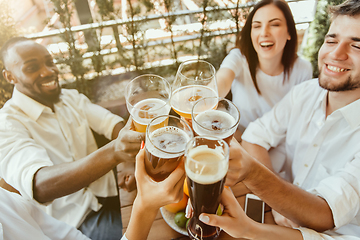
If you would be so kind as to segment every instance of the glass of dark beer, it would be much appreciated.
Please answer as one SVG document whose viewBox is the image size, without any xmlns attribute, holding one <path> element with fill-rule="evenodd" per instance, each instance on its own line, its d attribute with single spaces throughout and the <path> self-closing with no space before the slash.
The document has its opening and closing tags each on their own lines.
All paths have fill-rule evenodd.
<svg viewBox="0 0 360 240">
<path fill-rule="evenodd" d="M 223 190 L 229 162 L 229 149 L 228 145 L 225 141 L 218 138 L 207 136 L 197 136 L 190 140 L 190 141 L 187 145 L 185 153 L 185 169 L 187 177 L 186 179 L 189 190 L 190 199 L 193 209 L 193 215 L 188 224 L 187 231 L 189 235 L 190 239 L 201 240 L 209 240 L 216 239 L 220 233 L 220 229 L 217 227 L 207 225 L 199 220 L 199 214 L 204 213 L 215 214 L 219 205 L 221 198 L 221 194 Z"/>
<path fill-rule="evenodd" d="M 194 132 L 198 135 L 206 135 L 215 136 L 226 141 L 229 144 L 238 126 L 240 119 L 240 113 L 237 107 L 230 101 L 224 98 L 210 97 L 199 99 L 195 104 L 192 109 L 192 125 Z"/>
<path fill-rule="evenodd" d="M 190 126 L 182 119 L 171 115 L 161 115 L 151 120 L 146 129 L 145 152 L 145 166 L 147 173 L 151 176 L 153 180 L 158 182 L 164 180 L 178 165 L 185 152 L 186 145 L 193 136 L 193 132 Z"/>
</svg>

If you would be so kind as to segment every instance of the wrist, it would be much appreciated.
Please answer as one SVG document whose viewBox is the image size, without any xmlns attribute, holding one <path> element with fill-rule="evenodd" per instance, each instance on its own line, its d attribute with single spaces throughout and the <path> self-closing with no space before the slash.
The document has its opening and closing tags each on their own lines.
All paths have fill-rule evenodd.
<svg viewBox="0 0 360 240">
<path fill-rule="evenodd" d="M 149 217 L 152 217 L 153 215 L 154 219 L 157 214 L 159 209 L 160 208 L 152 206 L 147 202 L 142 201 L 140 197 L 139 199 L 139 196 L 136 196 L 136 197 L 133 204 L 133 210 L 134 208 L 136 209 L 138 214 L 145 214 Z"/>
</svg>

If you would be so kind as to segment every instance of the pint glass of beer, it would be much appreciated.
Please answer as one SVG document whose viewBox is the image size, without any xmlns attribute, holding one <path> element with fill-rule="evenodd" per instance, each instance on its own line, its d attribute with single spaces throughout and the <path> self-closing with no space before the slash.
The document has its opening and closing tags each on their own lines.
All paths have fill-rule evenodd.
<svg viewBox="0 0 360 240">
<path fill-rule="evenodd" d="M 155 181 L 163 181 L 178 165 L 185 152 L 186 145 L 193 136 L 192 128 L 183 120 L 175 116 L 169 115 L 163 115 L 155 118 L 148 124 L 146 132 L 145 149 L 145 168 L 150 177 Z"/>
<path fill-rule="evenodd" d="M 146 75 L 141 75 L 135 78 L 127 84 L 125 91 L 125 96 L 127 108 L 129 112 L 132 117 L 136 131 L 141 132 L 145 132 L 147 124 L 155 117 L 161 115 L 167 115 L 171 108 L 169 104 L 171 93 L 171 86 L 167 80 L 159 76 L 151 74 L 144 74 Z"/>
<path fill-rule="evenodd" d="M 238 126 L 240 119 L 240 113 L 237 107 L 230 101 L 224 98 L 208 97 L 210 98 L 203 98 L 195 103 L 192 109 L 192 125 L 194 132 L 198 135 L 206 135 L 215 136 L 226 141 L 229 144 Z"/>
<path fill-rule="evenodd" d="M 181 63 L 178 70 L 173 83 L 172 88 L 172 96 L 170 101 L 172 109 L 176 112 L 181 116 L 186 119 L 191 119 L 191 110 L 194 103 L 201 98 L 205 97 L 209 97 L 218 96 L 218 93 L 215 75 L 215 69 L 213 65 L 208 62 L 201 60 L 188 60 Z"/>
<path fill-rule="evenodd" d="M 186 179 L 189 190 L 190 199 L 193 209 L 193 216 L 189 221 L 187 229 L 190 239 L 201 240 L 208 240 L 216 239 L 220 233 L 220 228 L 205 224 L 199 220 L 199 214 L 204 213 L 215 214 L 219 205 L 221 194 L 224 188 L 225 178 L 228 169 L 229 159 L 229 148 L 227 143 L 223 140 L 214 137 L 202 136 L 197 136 L 188 143 L 185 153 L 185 169 L 187 177 Z"/>
</svg>

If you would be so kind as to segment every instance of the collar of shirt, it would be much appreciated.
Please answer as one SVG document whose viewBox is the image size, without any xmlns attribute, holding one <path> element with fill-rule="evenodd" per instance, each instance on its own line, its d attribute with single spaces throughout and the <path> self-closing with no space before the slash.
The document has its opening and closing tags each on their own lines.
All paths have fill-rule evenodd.
<svg viewBox="0 0 360 240">
<path fill-rule="evenodd" d="M 15 86 L 13 93 L 12 98 L 14 102 L 25 114 L 29 116 L 32 120 L 37 121 L 37 120 L 43 112 L 52 112 L 52 110 L 48 107 L 40 103 L 24 94 L 19 91 L 18 91 Z"/>
</svg>

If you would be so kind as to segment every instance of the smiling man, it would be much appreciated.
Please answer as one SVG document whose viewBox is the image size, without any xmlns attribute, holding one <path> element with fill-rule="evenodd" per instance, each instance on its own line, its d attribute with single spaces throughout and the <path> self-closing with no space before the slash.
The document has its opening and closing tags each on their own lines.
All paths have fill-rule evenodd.
<svg viewBox="0 0 360 240">
<path fill-rule="evenodd" d="M 116 179 L 112 170 L 120 163 L 134 161 L 135 156 L 139 149 L 143 134 L 131 130 L 131 120 L 124 128 L 124 122 L 122 118 L 97 105 L 91 103 L 89 99 L 75 90 L 61 89 L 58 77 L 59 71 L 47 49 L 43 46 L 23 37 L 19 37 L 8 40 L 0 51 L 0 55 L 4 65 L 3 75 L 7 81 L 15 86 L 12 98 L 8 101 L 0 111 L 0 176 L 10 185 L 20 192 L 23 197 L 32 200 L 42 206 L 48 214 L 77 228 L 92 239 L 119 239 L 122 230 L 120 208 Z M 92 130 L 113 140 L 102 148 L 98 149 L 93 135 Z"/>
<path fill-rule="evenodd" d="M 310 80 L 296 86 L 269 112 L 249 125 L 242 137 L 242 147 L 237 148 L 233 145 L 229 170 L 226 184 L 231 185 L 241 181 L 254 193 L 272 207 L 277 222 L 287 226 L 306 227 L 320 232 L 327 231 L 330 235 L 347 234 L 354 236 L 360 236 L 360 111 L 360 0 L 349 0 L 338 6 L 332 8 L 332 22 L 318 56 L 320 74 L 318 79 Z M 271 147 L 276 148 L 278 144 L 285 141 L 286 151 L 286 161 L 283 168 L 290 183 L 282 179 L 265 167 L 260 163 L 269 161 L 268 151 Z M 304 237 L 307 231 L 303 230 Z"/>
</svg>

